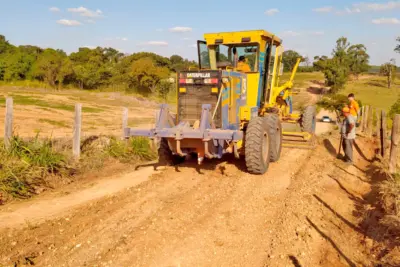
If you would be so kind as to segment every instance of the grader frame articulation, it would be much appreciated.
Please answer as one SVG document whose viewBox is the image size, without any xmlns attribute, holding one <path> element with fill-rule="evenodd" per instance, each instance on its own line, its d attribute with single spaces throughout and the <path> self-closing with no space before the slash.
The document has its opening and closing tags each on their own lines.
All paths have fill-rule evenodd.
<svg viewBox="0 0 400 267">
<path fill-rule="evenodd" d="M 294 113 L 292 105 L 292 93 L 293 82 L 300 60 L 298 59 L 289 80 L 283 84 L 279 85 L 282 68 L 282 55 L 283 49 L 281 39 L 270 33 L 262 30 L 249 31 L 214 33 L 204 35 L 206 41 L 198 41 L 199 69 L 179 72 L 177 76 L 177 115 L 173 117 L 167 105 L 162 105 L 154 129 L 125 129 L 126 138 L 133 136 L 145 136 L 159 139 L 159 160 L 168 163 L 175 163 L 187 155 L 193 153 L 197 153 L 199 165 L 206 158 L 221 158 L 224 153 L 233 153 L 237 159 L 244 154 L 248 172 L 255 174 L 262 174 L 266 172 L 270 163 L 279 160 L 282 146 L 302 148 L 311 148 L 315 130 L 315 106 L 307 106 L 303 114 Z M 249 62 L 251 71 L 245 73 L 237 70 L 239 54 L 244 55 Z M 300 131 L 282 130 L 283 126 L 296 125 L 300 126 Z"/>
</svg>

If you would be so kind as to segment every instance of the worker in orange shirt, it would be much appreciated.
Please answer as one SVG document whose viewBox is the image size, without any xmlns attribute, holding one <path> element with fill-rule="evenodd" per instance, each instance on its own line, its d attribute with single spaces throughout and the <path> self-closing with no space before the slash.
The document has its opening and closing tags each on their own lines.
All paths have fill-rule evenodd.
<svg viewBox="0 0 400 267">
<path fill-rule="evenodd" d="M 350 110 L 350 114 L 358 121 L 358 120 L 360 116 L 360 108 L 358 103 L 355 99 L 355 97 L 353 93 L 352 93 L 348 95 L 349 104 L 348 106 Z"/>
<path fill-rule="evenodd" d="M 245 56 L 240 56 L 238 62 L 237 67 L 237 71 L 244 72 L 251 72 L 250 66 L 246 63 L 246 59 Z"/>
</svg>

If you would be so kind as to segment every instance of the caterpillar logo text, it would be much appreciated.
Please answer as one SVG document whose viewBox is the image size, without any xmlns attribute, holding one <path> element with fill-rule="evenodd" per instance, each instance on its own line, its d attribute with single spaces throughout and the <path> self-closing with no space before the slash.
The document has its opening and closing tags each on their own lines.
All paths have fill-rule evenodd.
<svg viewBox="0 0 400 267">
<path fill-rule="evenodd" d="M 211 74 L 209 73 L 187 73 L 186 76 L 188 78 L 210 78 L 211 76 Z"/>
</svg>

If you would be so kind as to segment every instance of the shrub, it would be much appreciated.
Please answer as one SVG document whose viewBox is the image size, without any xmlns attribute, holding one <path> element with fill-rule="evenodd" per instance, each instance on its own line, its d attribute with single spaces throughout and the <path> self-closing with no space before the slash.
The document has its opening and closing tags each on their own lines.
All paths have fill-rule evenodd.
<svg viewBox="0 0 400 267">
<path fill-rule="evenodd" d="M 30 196 L 35 193 L 35 187 L 41 184 L 46 184 L 45 179 L 47 175 L 64 175 L 68 173 L 67 158 L 61 153 L 56 151 L 53 147 L 53 143 L 50 139 L 40 140 L 37 135 L 33 140 L 25 141 L 18 137 L 14 137 L 11 141 L 11 147 L 7 152 L 3 144 L 0 145 L 0 156 L 1 160 L 0 169 L 0 190 L 6 195 L 25 198 Z"/>
<path fill-rule="evenodd" d="M 136 160 L 152 160 L 156 158 L 156 154 L 151 148 L 148 138 L 140 137 L 135 138 L 131 138 L 126 142 L 115 139 L 115 138 L 111 139 L 109 144 L 106 149 L 106 153 L 112 157 L 123 161 Z"/>
<path fill-rule="evenodd" d="M 71 150 L 70 142 L 67 144 L 50 139 L 39 139 L 38 135 L 34 139 L 25 140 L 17 136 L 11 140 L 11 147 L 7 151 L 2 140 L 0 143 L 0 204 L 11 198 L 27 198 L 37 193 L 37 188 L 49 188 L 49 177 L 69 178 L 74 175 L 95 169 L 103 167 L 106 160 L 110 158 L 116 159 L 122 162 L 135 162 L 152 160 L 156 158 L 156 154 L 152 149 L 148 139 L 140 137 L 129 139 L 127 142 L 111 137 L 96 136 L 87 138 L 81 145 L 82 151 L 80 160 L 76 162 L 66 153 L 66 149 Z"/>
</svg>

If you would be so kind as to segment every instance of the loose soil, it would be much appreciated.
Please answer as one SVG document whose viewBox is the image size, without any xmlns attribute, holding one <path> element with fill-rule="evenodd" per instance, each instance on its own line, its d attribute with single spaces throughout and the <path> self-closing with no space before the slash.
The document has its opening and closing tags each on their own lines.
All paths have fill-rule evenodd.
<svg viewBox="0 0 400 267">
<path fill-rule="evenodd" d="M 356 154 L 356 166 L 348 166 L 336 158 L 336 151 L 339 141 L 336 134 L 319 136 L 319 143 L 315 150 L 284 149 L 280 161 L 271 165 L 267 175 L 255 176 L 246 173 L 243 162 L 231 159 L 207 162 L 200 168 L 192 161 L 176 168 L 167 168 L 156 173 L 147 167 L 125 174 L 121 177 L 111 176 L 91 187 L 66 196 L 58 196 L 51 199 L 39 197 L 30 201 L 13 205 L 0 211 L 0 266 L 25 266 L 34 264 L 38 266 L 372 266 L 377 256 L 370 252 L 375 241 L 365 233 L 360 225 L 362 207 L 367 203 L 372 181 L 367 171 L 373 154 L 373 144 L 361 138 L 357 142 L 363 154 Z"/>
</svg>

